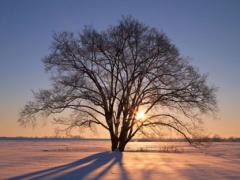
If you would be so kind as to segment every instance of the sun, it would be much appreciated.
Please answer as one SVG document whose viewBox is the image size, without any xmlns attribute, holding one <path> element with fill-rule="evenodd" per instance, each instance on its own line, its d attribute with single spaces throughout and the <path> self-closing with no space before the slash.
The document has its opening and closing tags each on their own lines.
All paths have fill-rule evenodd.
<svg viewBox="0 0 240 180">
<path fill-rule="evenodd" d="M 139 120 L 143 119 L 145 116 L 145 115 L 144 111 L 138 111 L 136 114 L 136 119 Z"/>
</svg>

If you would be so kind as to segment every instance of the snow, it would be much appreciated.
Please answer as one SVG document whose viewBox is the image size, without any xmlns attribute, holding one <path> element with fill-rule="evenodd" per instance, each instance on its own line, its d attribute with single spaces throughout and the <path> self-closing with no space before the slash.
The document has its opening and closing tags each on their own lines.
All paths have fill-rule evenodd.
<svg viewBox="0 0 240 180">
<path fill-rule="evenodd" d="M 206 179 L 240 179 L 240 143 L 213 143 L 209 148 L 203 149 L 195 149 L 187 144 L 182 142 L 131 142 L 127 147 L 127 152 L 122 153 L 109 151 L 110 141 L 76 140 L 20 140 L 16 141 L 10 140 L 0 140 L 0 179 L 115 179 Z"/>
</svg>

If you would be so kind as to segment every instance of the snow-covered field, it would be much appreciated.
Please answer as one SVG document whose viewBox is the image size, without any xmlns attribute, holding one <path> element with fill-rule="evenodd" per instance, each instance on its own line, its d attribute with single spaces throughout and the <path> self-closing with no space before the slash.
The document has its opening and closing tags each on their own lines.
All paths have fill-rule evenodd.
<svg viewBox="0 0 240 180">
<path fill-rule="evenodd" d="M 201 150 L 190 147 L 185 143 L 177 142 L 131 142 L 127 147 L 127 152 L 122 153 L 109 151 L 110 141 L 72 140 L 20 140 L 16 141 L 10 140 L 0 140 L 0 179 L 115 179 L 113 180 L 122 179 L 190 179 L 240 179 L 240 143 L 214 143 L 206 149 Z"/>
</svg>

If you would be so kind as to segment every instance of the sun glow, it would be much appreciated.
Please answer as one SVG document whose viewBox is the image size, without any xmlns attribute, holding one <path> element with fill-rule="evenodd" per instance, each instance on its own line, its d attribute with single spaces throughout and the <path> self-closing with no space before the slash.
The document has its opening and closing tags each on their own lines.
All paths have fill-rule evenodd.
<svg viewBox="0 0 240 180">
<path fill-rule="evenodd" d="M 140 111 L 136 113 L 136 119 L 139 120 L 143 119 L 145 116 L 145 115 L 144 111 Z"/>
</svg>

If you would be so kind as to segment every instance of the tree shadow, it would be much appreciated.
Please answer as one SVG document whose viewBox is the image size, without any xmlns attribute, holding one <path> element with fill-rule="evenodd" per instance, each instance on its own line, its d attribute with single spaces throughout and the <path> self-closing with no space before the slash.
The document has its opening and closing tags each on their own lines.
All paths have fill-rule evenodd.
<svg viewBox="0 0 240 180">
<path fill-rule="evenodd" d="M 120 152 L 102 152 L 100 153 L 94 154 L 71 163 L 42 170 L 9 178 L 9 180 L 27 179 L 31 180 L 46 179 L 83 179 L 88 175 L 90 175 L 94 171 L 99 168 L 101 168 L 101 171 L 97 173 L 93 179 L 99 179 L 102 177 L 116 164 L 118 165 L 120 170 L 119 175 L 120 173 L 120 179 L 128 179 L 128 175 L 124 167 L 122 162 L 122 158 L 123 154 Z M 102 169 L 103 166 L 107 166 L 103 168 Z"/>
</svg>

